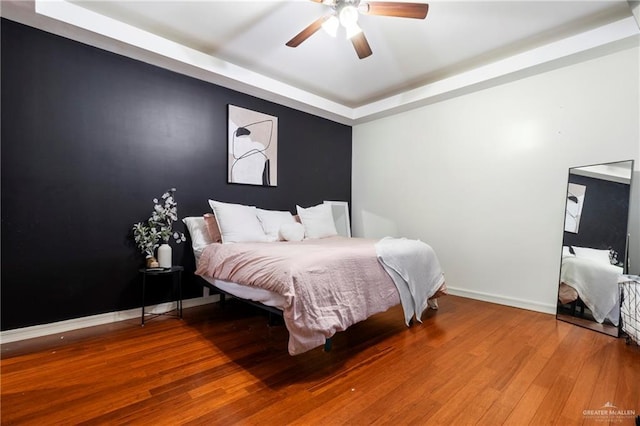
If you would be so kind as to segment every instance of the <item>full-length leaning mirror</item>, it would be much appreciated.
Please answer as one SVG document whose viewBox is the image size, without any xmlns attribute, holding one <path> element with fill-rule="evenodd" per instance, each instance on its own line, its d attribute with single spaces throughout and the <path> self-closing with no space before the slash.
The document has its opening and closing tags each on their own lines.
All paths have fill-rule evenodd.
<svg viewBox="0 0 640 426">
<path fill-rule="evenodd" d="M 629 205 L 633 165 L 633 160 L 593 165 L 569 169 L 565 217 L 565 221 L 557 307 L 557 319 L 615 336 L 619 334 L 620 306 L 618 283 L 619 276 L 624 273 L 627 260 Z"/>
</svg>

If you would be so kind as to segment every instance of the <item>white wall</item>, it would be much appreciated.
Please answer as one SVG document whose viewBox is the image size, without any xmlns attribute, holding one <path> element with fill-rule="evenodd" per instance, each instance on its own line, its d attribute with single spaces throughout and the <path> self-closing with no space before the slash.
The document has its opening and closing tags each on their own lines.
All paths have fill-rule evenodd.
<svg viewBox="0 0 640 426">
<path fill-rule="evenodd" d="M 555 314 L 568 167 L 634 159 L 636 169 L 640 168 L 640 49 L 636 47 L 602 57 L 452 99 L 354 127 L 353 132 L 353 177 L 352 218 L 354 235 L 367 237 L 402 236 L 420 239 L 432 245 L 439 257 L 452 293 Z"/>
</svg>

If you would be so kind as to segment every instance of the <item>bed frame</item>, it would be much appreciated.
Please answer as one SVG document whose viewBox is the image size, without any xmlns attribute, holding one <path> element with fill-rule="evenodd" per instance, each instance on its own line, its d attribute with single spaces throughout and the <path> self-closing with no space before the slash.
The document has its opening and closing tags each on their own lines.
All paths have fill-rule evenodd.
<svg viewBox="0 0 640 426">
<path fill-rule="evenodd" d="M 274 315 L 279 318 L 283 318 L 283 313 L 280 309 L 254 301 L 238 297 L 215 286 L 201 277 L 194 274 L 196 281 L 200 282 L 205 287 L 220 295 L 220 302 L 223 307 L 226 300 L 226 296 L 232 297 L 242 302 L 266 311 L 268 314 L 268 321 L 269 325 L 273 325 L 274 321 L 273 322 Z M 325 352 L 329 352 L 332 347 L 332 338 L 326 338 L 323 348 Z"/>
</svg>

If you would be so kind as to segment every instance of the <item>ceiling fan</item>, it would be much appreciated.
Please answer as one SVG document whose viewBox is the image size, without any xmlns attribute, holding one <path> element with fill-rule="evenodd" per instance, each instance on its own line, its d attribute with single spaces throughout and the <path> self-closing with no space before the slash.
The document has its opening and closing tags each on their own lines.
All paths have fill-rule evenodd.
<svg viewBox="0 0 640 426">
<path fill-rule="evenodd" d="M 285 44 L 290 47 L 296 47 L 307 39 L 321 28 L 331 35 L 335 37 L 341 24 L 345 29 L 347 38 L 351 40 L 359 58 L 363 59 L 371 55 L 372 51 L 362 29 L 357 25 L 358 14 L 424 19 L 428 13 L 429 5 L 424 3 L 416 3 L 381 1 L 341 0 L 310 0 L 330 6 L 332 11 L 314 21 Z"/>
</svg>

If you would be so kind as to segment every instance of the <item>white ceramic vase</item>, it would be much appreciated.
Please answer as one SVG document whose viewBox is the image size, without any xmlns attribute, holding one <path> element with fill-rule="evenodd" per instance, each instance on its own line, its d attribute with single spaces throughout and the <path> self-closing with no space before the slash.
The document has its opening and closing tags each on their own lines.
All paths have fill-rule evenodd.
<svg viewBox="0 0 640 426">
<path fill-rule="evenodd" d="M 165 268 L 170 268 L 172 265 L 172 250 L 170 245 L 165 243 L 159 246 L 157 252 L 157 260 L 160 267 Z"/>
</svg>

